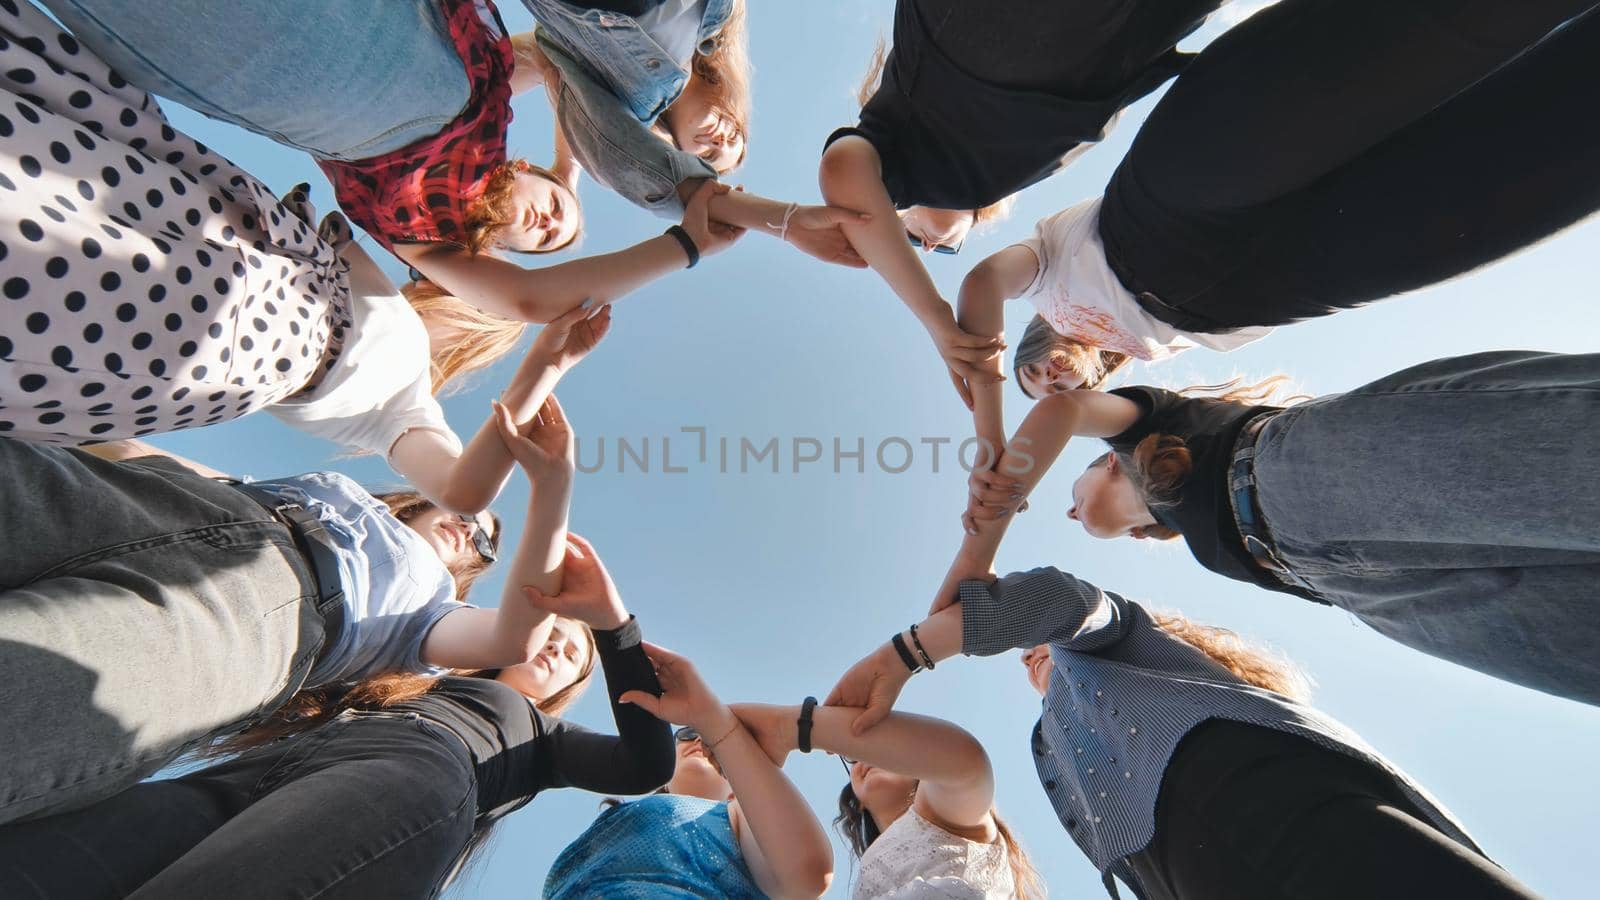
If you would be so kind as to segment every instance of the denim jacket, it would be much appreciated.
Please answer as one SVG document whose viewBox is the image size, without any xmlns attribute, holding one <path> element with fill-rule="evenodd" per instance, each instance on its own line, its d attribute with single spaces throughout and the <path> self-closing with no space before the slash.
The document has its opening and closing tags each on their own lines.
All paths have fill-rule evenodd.
<svg viewBox="0 0 1600 900">
<path fill-rule="evenodd" d="M 696 155 L 680 150 L 651 131 L 649 126 L 680 95 L 688 79 L 688 60 L 672 60 L 629 16 L 592 9 L 581 9 L 560 0 L 523 0 L 539 22 L 538 43 L 562 77 L 555 113 L 559 126 L 579 163 L 594 179 L 636 205 L 668 218 L 679 218 L 683 210 L 676 186 L 691 178 L 717 178 L 716 171 Z M 708 0 L 699 35 L 702 45 L 714 37 L 728 17 L 733 0 Z"/>
</svg>

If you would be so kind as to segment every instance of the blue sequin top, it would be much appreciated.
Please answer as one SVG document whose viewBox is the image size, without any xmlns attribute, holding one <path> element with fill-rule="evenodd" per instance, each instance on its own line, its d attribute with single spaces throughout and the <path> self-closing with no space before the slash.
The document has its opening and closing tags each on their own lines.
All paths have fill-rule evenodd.
<svg viewBox="0 0 1600 900">
<path fill-rule="evenodd" d="M 542 895 L 549 900 L 646 900 L 650 898 L 733 898 L 737 900 L 766 900 L 745 865 L 728 813 L 728 805 L 692 797 L 658 794 L 616 806 L 603 812 L 588 829 L 562 852 L 548 873 Z"/>
</svg>

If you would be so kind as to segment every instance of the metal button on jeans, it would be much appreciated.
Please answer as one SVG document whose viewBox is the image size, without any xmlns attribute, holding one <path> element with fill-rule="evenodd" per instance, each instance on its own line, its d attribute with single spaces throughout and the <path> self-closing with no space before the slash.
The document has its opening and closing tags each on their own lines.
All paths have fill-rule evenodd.
<svg viewBox="0 0 1600 900">
<path fill-rule="evenodd" d="M 645 61 L 646 68 L 653 70 L 661 68 L 661 60 L 655 58 L 651 58 Z"/>
</svg>

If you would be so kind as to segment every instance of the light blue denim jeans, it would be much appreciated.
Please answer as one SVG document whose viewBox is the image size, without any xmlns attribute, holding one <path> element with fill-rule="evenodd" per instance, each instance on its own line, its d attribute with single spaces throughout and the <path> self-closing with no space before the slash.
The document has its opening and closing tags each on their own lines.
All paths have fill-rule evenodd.
<svg viewBox="0 0 1600 900">
<path fill-rule="evenodd" d="M 1600 356 L 1501 351 L 1438 360 L 1415 366 L 1344 394 L 1324 397 L 1280 413 L 1261 430 L 1255 465 L 1258 502 L 1281 559 L 1319 594 L 1389 637 L 1415 649 L 1547 693 L 1600 706 L 1600 486 L 1594 449 L 1600 446 Z"/>
<path fill-rule="evenodd" d="M 434 0 L 343 0 L 251 0 L 237 3 L 206 0 L 40 0 L 80 40 L 135 86 L 324 159 L 357 160 L 391 152 L 435 133 L 459 114 L 470 94 L 465 69 Z"/>
</svg>

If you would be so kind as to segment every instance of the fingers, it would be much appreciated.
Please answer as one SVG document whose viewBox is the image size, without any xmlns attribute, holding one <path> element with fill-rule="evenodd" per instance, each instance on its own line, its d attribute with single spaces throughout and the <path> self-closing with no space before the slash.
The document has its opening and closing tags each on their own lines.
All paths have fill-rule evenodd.
<svg viewBox="0 0 1600 900">
<path fill-rule="evenodd" d="M 975 517 L 969 512 L 962 515 L 962 520 L 963 528 L 966 534 L 976 536 L 978 533 Z M 930 615 L 942 606 L 936 601 L 936 608 L 930 610 Z"/>
<path fill-rule="evenodd" d="M 951 370 L 947 370 L 953 384 L 964 404 L 970 411 L 974 410 L 975 406 L 973 395 L 967 381 L 957 373 Z"/>
<path fill-rule="evenodd" d="M 547 330 L 552 330 L 552 334 L 564 334 L 570 331 L 574 325 L 592 315 L 594 311 L 590 308 L 592 297 L 550 321 L 543 327 Z"/>
<path fill-rule="evenodd" d="M 592 559 L 599 559 L 592 544 L 586 539 L 574 533 L 568 532 L 568 543 L 576 547 L 581 553 L 585 557 Z"/>
<path fill-rule="evenodd" d="M 873 697 L 869 706 L 852 721 L 851 730 L 853 735 L 860 736 L 881 722 L 888 715 L 889 707 L 881 697 Z"/>
<path fill-rule="evenodd" d="M 868 213 L 839 207 L 827 206 L 821 208 L 825 222 L 830 225 L 857 224 L 869 222 L 874 218 Z"/>
<path fill-rule="evenodd" d="M 659 698 L 646 692 L 637 690 L 631 690 L 625 692 L 618 698 L 620 702 L 631 704 L 645 710 L 658 718 L 662 718 L 661 713 L 661 703 Z"/>
<path fill-rule="evenodd" d="M 498 401 L 491 401 L 492 412 L 491 416 L 502 439 L 509 448 L 524 439 L 521 434 L 507 407 Z"/>
<path fill-rule="evenodd" d="M 708 179 L 700 183 L 685 205 L 684 221 L 705 221 L 708 215 L 709 203 L 712 197 L 716 194 L 715 187 L 718 183 Z"/>
</svg>

